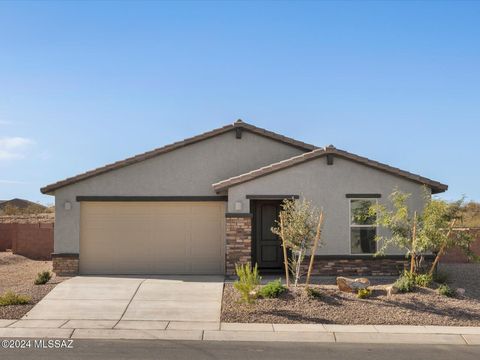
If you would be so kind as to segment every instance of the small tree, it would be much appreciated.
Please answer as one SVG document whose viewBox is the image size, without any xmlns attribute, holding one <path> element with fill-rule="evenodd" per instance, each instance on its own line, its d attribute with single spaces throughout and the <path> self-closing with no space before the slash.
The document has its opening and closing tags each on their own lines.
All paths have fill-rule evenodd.
<svg viewBox="0 0 480 360">
<path fill-rule="evenodd" d="M 282 238 L 282 247 L 291 251 L 291 257 L 285 260 L 288 264 L 289 269 L 292 273 L 294 277 L 294 286 L 297 286 L 302 273 L 301 266 L 307 252 L 311 247 L 317 233 L 318 217 L 318 210 L 312 206 L 310 202 L 304 199 L 300 203 L 293 200 L 285 199 L 282 204 L 282 209 L 280 213 L 280 219 L 277 223 L 277 227 L 272 227 L 271 231 Z M 288 279 L 288 269 L 286 269 L 286 275 Z"/>
<path fill-rule="evenodd" d="M 378 225 L 390 230 L 390 236 L 377 236 L 376 241 L 382 241 L 382 245 L 376 254 L 383 254 L 388 246 L 393 246 L 405 250 L 410 259 L 410 273 L 416 273 L 418 266 L 418 258 L 421 253 L 430 252 L 437 253 L 429 272 L 431 276 L 440 259 L 450 247 L 458 247 L 462 250 L 471 258 L 479 258 L 468 248 L 474 239 L 466 232 L 455 231 L 454 227 L 461 214 L 461 207 L 463 199 L 451 203 L 437 199 L 432 199 L 429 193 L 425 190 L 425 205 L 422 213 L 412 212 L 407 205 L 407 200 L 412 195 L 396 190 L 388 197 L 393 209 L 389 209 L 384 205 L 377 204 L 370 207 L 369 214 L 376 216 Z"/>
<path fill-rule="evenodd" d="M 377 235 L 376 241 L 382 243 L 377 251 L 376 255 L 383 255 L 388 247 L 393 246 L 405 251 L 407 256 L 411 258 L 410 268 L 410 272 L 414 274 L 417 261 L 416 257 L 419 252 L 416 236 L 418 225 L 417 212 L 411 212 L 408 207 L 407 202 L 411 195 L 396 190 L 389 195 L 389 200 L 391 203 L 391 209 L 382 204 L 376 204 L 371 206 L 368 212 L 369 216 L 375 216 L 377 225 L 384 227 L 390 231 L 390 236 L 385 236 Z"/>
<path fill-rule="evenodd" d="M 455 229 L 456 223 L 461 220 L 462 212 L 463 199 L 450 203 L 443 200 L 435 199 L 427 199 L 426 205 L 423 214 L 422 230 L 419 233 L 419 242 L 421 247 L 437 253 L 428 274 L 432 275 L 441 258 L 448 249 L 455 247 L 460 249 L 470 259 L 478 261 L 480 257 L 471 251 L 470 246 L 475 239 L 470 233 Z"/>
</svg>

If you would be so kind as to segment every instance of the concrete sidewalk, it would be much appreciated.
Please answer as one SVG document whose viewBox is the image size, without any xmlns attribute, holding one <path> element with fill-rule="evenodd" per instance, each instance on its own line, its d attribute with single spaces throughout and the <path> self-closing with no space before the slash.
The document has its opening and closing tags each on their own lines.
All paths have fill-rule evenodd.
<svg viewBox="0 0 480 360">
<path fill-rule="evenodd" d="M 480 327 L 407 326 L 385 325 L 343 325 L 321 324 L 268 324 L 252 323 L 248 324 L 209 322 L 155 321 L 122 320 L 118 321 L 106 320 L 0 320 L 0 338 L 60 338 L 83 339 L 137 339 L 231 341 L 251 341 L 313 342 L 334 343 L 420 344 L 453 345 L 480 345 Z"/>
</svg>

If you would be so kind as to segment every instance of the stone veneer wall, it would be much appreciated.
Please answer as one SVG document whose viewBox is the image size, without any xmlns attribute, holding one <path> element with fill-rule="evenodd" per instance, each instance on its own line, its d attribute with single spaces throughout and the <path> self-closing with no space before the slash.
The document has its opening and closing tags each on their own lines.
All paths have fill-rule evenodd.
<svg viewBox="0 0 480 360">
<path fill-rule="evenodd" d="M 362 257 L 346 256 L 344 257 L 340 256 L 315 256 L 314 265 L 312 275 L 329 276 L 398 276 L 403 270 L 409 266 L 409 260 L 402 256 L 368 257 Z M 309 257 L 307 257 L 303 265 L 303 269 L 306 274 L 308 269 Z M 432 261 L 429 257 L 425 257 L 424 262 L 424 266 Z"/>
<path fill-rule="evenodd" d="M 251 216 L 243 215 L 244 216 L 239 215 L 235 216 L 233 215 L 227 215 L 226 220 L 226 248 L 225 257 L 226 275 L 235 275 L 235 264 L 240 263 L 245 264 L 243 263 L 251 262 L 251 242 L 252 220 Z"/>
<path fill-rule="evenodd" d="M 52 254 L 53 271 L 59 276 L 71 276 L 78 275 L 79 269 L 79 258 L 78 254 Z"/>
</svg>

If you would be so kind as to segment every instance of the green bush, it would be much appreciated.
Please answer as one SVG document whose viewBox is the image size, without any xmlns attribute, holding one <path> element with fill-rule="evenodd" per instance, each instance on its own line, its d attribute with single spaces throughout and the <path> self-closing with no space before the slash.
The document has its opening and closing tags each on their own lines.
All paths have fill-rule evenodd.
<svg viewBox="0 0 480 360">
<path fill-rule="evenodd" d="M 370 297 L 372 295 L 372 291 L 367 288 L 363 289 L 359 289 L 357 293 L 357 297 L 361 299 L 364 299 Z"/>
<path fill-rule="evenodd" d="M 284 286 L 283 286 L 280 279 L 276 280 L 275 280 L 268 283 L 259 290 L 259 295 L 264 298 L 276 298 L 287 290 L 288 289 Z"/>
<path fill-rule="evenodd" d="M 439 294 L 445 296 L 450 297 L 454 297 L 455 295 L 455 291 L 452 289 L 446 284 L 443 284 L 439 286 L 438 291 Z"/>
<path fill-rule="evenodd" d="M 402 275 L 398 278 L 394 284 L 395 287 L 399 289 L 397 290 L 402 293 L 413 292 L 415 289 L 416 285 L 415 274 L 413 274 L 407 271 L 404 271 Z"/>
<path fill-rule="evenodd" d="M 441 271 L 436 271 L 433 276 L 433 281 L 434 281 L 439 284 L 446 284 L 448 281 L 448 273 Z"/>
<path fill-rule="evenodd" d="M 42 271 L 44 272 L 39 272 L 37 275 L 37 277 L 34 282 L 35 285 L 40 285 L 45 284 L 50 280 L 52 276 L 50 272 L 51 271 Z"/>
<path fill-rule="evenodd" d="M 323 297 L 323 294 L 319 289 L 308 287 L 307 286 L 306 291 L 308 296 L 312 298 L 316 298 L 319 299 Z"/>
<path fill-rule="evenodd" d="M 17 305 L 22 305 L 27 304 L 31 301 L 30 297 L 23 295 L 16 294 L 11 291 L 7 291 L 2 295 L 0 297 L 0 306 Z"/>
<path fill-rule="evenodd" d="M 433 279 L 431 275 L 427 274 L 419 274 L 415 275 L 415 281 L 416 285 L 423 287 L 428 287 L 431 283 Z"/>
<path fill-rule="evenodd" d="M 243 301 L 250 303 L 254 302 L 255 298 L 257 297 L 257 293 L 255 291 L 260 282 L 261 278 L 259 275 L 257 265 L 252 269 L 251 265 L 252 264 L 248 263 L 243 265 L 239 264 L 236 264 L 236 273 L 238 277 L 238 280 L 234 282 L 234 288 L 239 292 L 241 296 Z"/>
</svg>

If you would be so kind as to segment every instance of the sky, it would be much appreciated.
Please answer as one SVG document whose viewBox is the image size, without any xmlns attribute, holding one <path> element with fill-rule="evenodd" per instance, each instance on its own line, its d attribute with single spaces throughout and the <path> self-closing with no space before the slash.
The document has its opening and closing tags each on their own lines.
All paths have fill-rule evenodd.
<svg viewBox="0 0 480 360">
<path fill-rule="evenodd" d="M 480 2 L 467 1 L 343 2 L 219 2 L 115 2 L 111 1 L 59 2 L 2 2 L 0 6 L 0 199 L 19 197 L 50 204 L 54 198 L 40 193 L 40 187 L 76 174 L 231 123 L 240 118 L 249 123 L 319 146 L 333 144 L 337 147 L 448 184 L 450 189 L 441 197 L 451 200 L 465 195 L 467 199 L 480 201 L 480 168 L 477 164 L 480 153 Z"/>
</svg>

